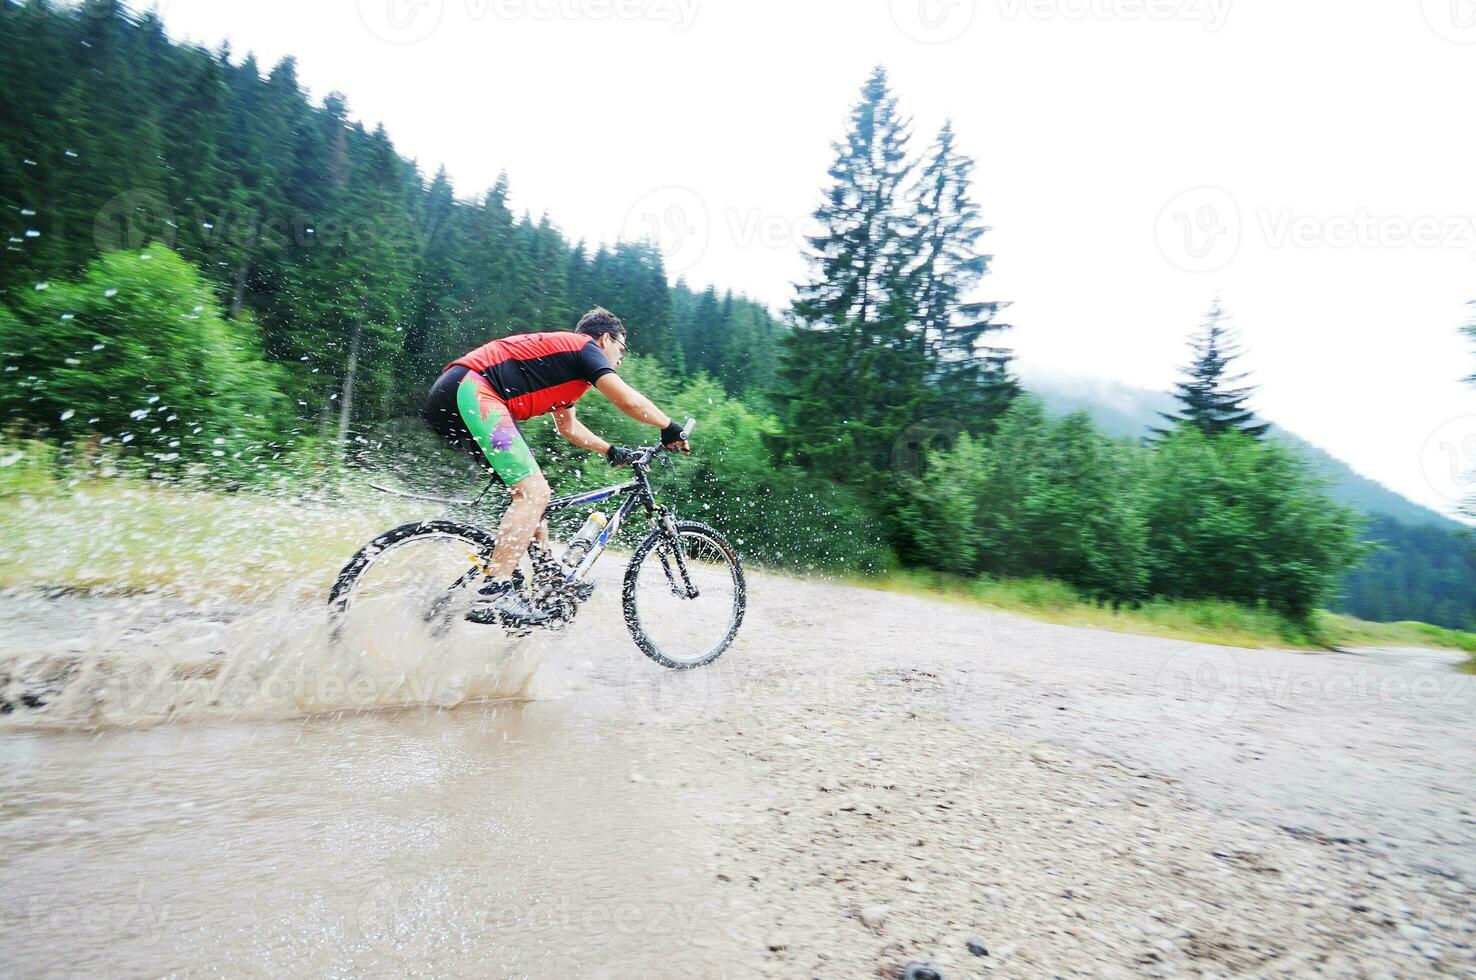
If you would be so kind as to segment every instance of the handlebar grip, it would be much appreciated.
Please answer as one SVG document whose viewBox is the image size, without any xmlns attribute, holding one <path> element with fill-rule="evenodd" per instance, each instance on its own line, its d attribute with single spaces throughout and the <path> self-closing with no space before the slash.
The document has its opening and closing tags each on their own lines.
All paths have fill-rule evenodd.
<svg viewBox="0 0 1476 980">
<path fill-rule="evenodd" d="M 686 441 L 695 427 L 697 420 L 692 417 L 688 417 L 681 431 L 681 437 L 683 441 Z"/>
</svg>

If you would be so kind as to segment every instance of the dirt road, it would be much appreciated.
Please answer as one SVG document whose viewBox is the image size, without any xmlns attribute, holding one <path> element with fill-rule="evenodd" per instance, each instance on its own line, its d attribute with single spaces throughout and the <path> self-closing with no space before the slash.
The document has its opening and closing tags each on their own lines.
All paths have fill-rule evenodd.
<svg viewBox="0 0 1476 980">
<path fill-rule="evenodd" d="M 982 610 L 819 583 L 754 575 L 749 617 L 736 647 L 711 669 L 671 674 L 642 659 L 622 630 L 609 581 L 569 633 L 510 649 L 475 631 L 438 645 L 381 621 L 330 654 L 314 611 L 137 609 L 136 601 L 0 599 L 10 712 L 0 724 L 0 971 L 8 975 L 280 973 L 583 976 L 869 976 L 931 961 L 943 975 L 1469 975 L 1473 968 L 1475 686 L 1437 654 L 1396 650 L 1347 655 L 1232 650 L 1042 624 Z M 502 704 L 466 700 L 500 693 L 529 698 Z"/>
</svg>

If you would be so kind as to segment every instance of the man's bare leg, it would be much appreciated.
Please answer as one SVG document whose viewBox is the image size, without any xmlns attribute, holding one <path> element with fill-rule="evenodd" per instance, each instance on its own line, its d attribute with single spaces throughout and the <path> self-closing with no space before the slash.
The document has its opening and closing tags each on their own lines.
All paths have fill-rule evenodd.
<svg viewBox="0 0 1476 980">
<path fill-rule="evenodd" d="M 550 489 L 542 473 L 535 473 L 511 487 L 512 500 L 499 526 L 496 546 L 489 571 L 490 577 L 496 580 L 510 578 L 530 543 L 541 529 L 543 514 L 550 498 Z M 546 530 L 541 536 L 541 544 L 547 545 Z"/>
</svg>

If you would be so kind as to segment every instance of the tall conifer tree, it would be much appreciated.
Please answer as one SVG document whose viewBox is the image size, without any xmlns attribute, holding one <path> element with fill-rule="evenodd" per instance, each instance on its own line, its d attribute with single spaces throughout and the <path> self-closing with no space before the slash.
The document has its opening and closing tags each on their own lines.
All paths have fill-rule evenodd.
<svg viewBox="0 0 1476 980">
<path fill-rule="evenodd" d="M 889 453 L 889 433 L 914 421 L 897 410 L 912 400 L 915 378 L 910 378 L 904 335 L 912 317 L 912 289 L 906 277 L 912 261 L 908 217 L 897 208 L 897 198 L 911 167 L 906 157 L 910 123 L 900 116 L 884 70 L 878 66 L 864 85 L 860 101 L 852 108 L 845 138 L 833 146 L 837 156 L 829 171 L 831 184 L 814 216 L 823 230 L 810 239 L 810 280 L 799 285 L 783 368 L 788 438 L 784 447 L 790 457 L 832 476 L 854 475 L 859 460 L 880 469 Z"/>
<path fill-rule="evenodd" d="M 1007 368 L 1013 356 L 1008 349 L 989 343 L 993 335 L 1009 327 L 994 319 L 1006 303 L 970 299 L 993 257 L 978 251 L 978 241 L 989 229 L 982 224 L 978 205 L 969 197 L 974 161 L 956 149 L 952 122 L 944 122 L 911 193 L 918 235 L 917 302 L 918 343 L 924 347 L 931 364 L 931 378 L 940 388 L 955 417 L 971 429 L 985 428 L 1017 391 Z"/>
<path fill-rule="evenodd" d="M 1241 355 L 1233 333 L 1225 324 L 1226 315 L 1217 300 L 1208 312 L 1206 321 L 1191 341 L 1194 361 L 1185 369 L 1186 379 L 1177 383 L 1175 396 L 1181 404 L 1177 414 L 1161 413 L 1164 418 L 1176 426 L 1190 425 L 1213 437 L 1229 431 L 1237 431 L 1260 440 L 1270 426 L 1257 422 L 1254 413 L 1245 406 L 1254 392 L 1253 386 L 1233 387 L 1246 379 L 1248 375 L 1230 373 L 1230 364 Z M 1171 429 L 1155 429 L 1157 435 L 1166 435 Z"/>
</svg>

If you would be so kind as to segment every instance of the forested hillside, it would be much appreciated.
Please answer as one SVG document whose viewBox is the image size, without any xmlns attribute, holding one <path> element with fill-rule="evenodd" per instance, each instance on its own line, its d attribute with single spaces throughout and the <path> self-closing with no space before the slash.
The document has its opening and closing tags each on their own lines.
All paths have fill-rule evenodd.
<svg viewBox="0 0 1476 980">
<path fill-rule="evenodd" d="M 808 270 L 783 318 L 723 289 L 669 284 L 659 251 L 647 241 L 591 245 L 567 240 L 551 216 L 518 213 L 508 179 L 487 190 L 453 188 L 444 171 L 426 175 L 396 152 L 387 133 L 355 124 L 341 95 L 310 102 L 289 59 L 266 69 L 247 55 L 171 43 L 155 16 L 132 17 L 111 0 L 64 8 L 0 0 L 0 65 L 8 96 L 0 105 L 0 215 L 8 242 L 0 277 L 1 401 L 11 439 L 48 439 L 70 460 L 104 459 L 153 479 L 251 482 L 321 460 L 351 461 L 409 416 L 444 363 L 491 336 L 568 327 L 591 305 L 609 306 L 629 324 L 633 357 L 621 372 L 671 410 L 702 416 L 701 452 L 667 479 L 668 493 L 738 535 L 753 559 L 797 566 L 871 570 L 902 564 L 964 576 L 1053 577 L 1098 602 L 1215 598 L 1264 607 L 1304 625 L 1360 555 L 1355 514 L 1327 499 L 1306 462 L 1240 415 L 1231 427 L 1189 410 L 1149 446 L 1105 434 L 1084 414 L 1053 419 L 1014 380 L 1004 300 L 987 296 L 986 205 L 973 199 L 973 161 L 959 150 L 950 124 L 919 144 L 883 69 L 874 71 L 840 125 L 829 172 L 795 177 L 817 183 L 816 232 L 805 252 Z M 555 484 L 603 479 L 602 462 L 556 447 L 550 429 L 536 421 L 526 428 Z M 596 397 L 580 403 L 595 428 L 623 441 L 651 438 Z M 1184 403 L 1233 404 L 1231 379 L 1201 372 Z"/>
<path fill-rule="evenodd" d="M 1361 537 L 1378 545 L 1340 585 L 1337 594 L 1328 600 L 1330 608 L 1374 621 L 1416 620 L 1464 630 L 1476 623 L 1476 537 L 1471 530 L 1356 473 L 1343 462 L 1291 432 L 1272 425 L 1270 436 L 1293 448 L 1308 464 L 1311 472 L 1324 480 L 1328 497 L 1371 518 Z M 1085 410 L 1104 431 L 1126 438 L 1146 438 L 1162 412 L 1173 410 L 1173 396 L 1116 382 L 1035 371 L 1021 382 L 1058 416 Z"/>
</svg>

